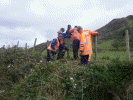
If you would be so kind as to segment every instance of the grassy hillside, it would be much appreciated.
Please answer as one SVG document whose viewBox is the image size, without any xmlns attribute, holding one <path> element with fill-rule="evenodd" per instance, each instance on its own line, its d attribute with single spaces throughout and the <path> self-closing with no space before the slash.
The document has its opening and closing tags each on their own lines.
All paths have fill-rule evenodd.
<svg viewBox="0 0 133 100">
<path fill-rule="evenodd" d="M 133 15 L 130 15 L 124 18 L 113 19 L 113 20 L 101 28 L 100 28 L 96 30 L 100 33 L 99 36 L 103 36 L 104 37 L 106 35 L 112 34 L 113 33 L 114 34 L 121 30 L 124 30 L 128 28 L 129 29 L 133 32 L 132 28 L 133 30 Z"/>
</svg>

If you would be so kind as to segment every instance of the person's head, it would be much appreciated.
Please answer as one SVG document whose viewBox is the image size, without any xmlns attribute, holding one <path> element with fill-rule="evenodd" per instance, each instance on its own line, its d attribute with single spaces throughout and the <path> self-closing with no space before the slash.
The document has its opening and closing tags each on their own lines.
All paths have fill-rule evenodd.
<svg viewBox="0 0 133 100">
<path fill-rule="evenodd" d="M 73 27 L 76 29 L 77 29 L 77 26 Z"/>
<path fill-rule="evenodd" d="M 58 36 L 59 40 L 62 40 L 63 38 L 62 34 L 59 34 Z"/>
<path fill-rule="evenodd" d="M 84 29 L 80 26 L 79 27 L 78 25 L 77 30 L 80 34 L 83 30 Z"/>
<path fill-rule="evenodd" d="M 71 28 L 71 25 L 68 25 L 67 30 L 68 32 Z"/>
<path fill-rule="evenodd" d="M 61 28 L 60 31 L 63 32 L 66 30 L 63 28 Z"/>
</svg>

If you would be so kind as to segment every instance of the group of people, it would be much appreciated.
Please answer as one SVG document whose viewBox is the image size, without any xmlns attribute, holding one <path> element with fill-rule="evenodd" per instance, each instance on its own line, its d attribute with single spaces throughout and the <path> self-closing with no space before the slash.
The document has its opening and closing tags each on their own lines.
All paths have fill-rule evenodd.
<svg viewBox="0 0 133 100">
<path fill-rule="evenodd" d="M 73 28 L 71 28 L 71 25 L 68 25 L 68 27 L 66 33 L 64 28 L 59 29 L 61 30 L 56 33 L 58 33 L 58 37 L 52 40 L 50 44 L 47 49 L 47 61 L 49 61 L 55 59 L 55 55 L 57 54 L 57 59 L 60 59 L 64 57 L 65 51 L 68 51 L 69 50 L 67 46 L 66 48 L 66 43 L 70 40 L 72 42 L 73 52 L 73 59 L 76 60 L 79 58 L 78 53 L 78 52 L 80 48 L 81 64 L 87 64 L 89 60 L 90 61 L 92 53 L 93 53 L 92 48 L 92 35 L 96 35 L 100 33 L 94 31 L 88 30 L 82 30 L 84 29 L 80 26 L 76 26 Z"/>
</svg>

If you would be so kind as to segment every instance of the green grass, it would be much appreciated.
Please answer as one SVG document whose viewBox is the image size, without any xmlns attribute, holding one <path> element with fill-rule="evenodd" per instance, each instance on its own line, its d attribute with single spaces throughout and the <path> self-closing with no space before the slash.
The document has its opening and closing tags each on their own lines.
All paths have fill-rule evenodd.
<svg viewBox="0 0 133 100">
<path fill-rule="evenodd" d="M 110 40 L 108 41 L 104 41 L 100 44 L 99 44 L 96 46 L 100 49 L 116 49 L 110 44 L 112 44 L 114 40 Z"/>
<path fill-rule="evenodd" d="M 114 40 L 105 41 L 103 40 L 104 41 L 101 40 L 99 41 L 102 41 L 100 45 L 99 43 L 97 46 L 98 49 L 115 49 L 115 50 L 117 49 L 113 47 L 112 44 L 114 41 Z M 125 46 L 121 47 L 119 47 L 119 50 L 124 49 L 127 47 Z M 93 43 L 93 47 L 94 49 L 94 45 Z"/>
<path fill-rule="evenodd" d="M 102 52 L 98 52 L 97 55 L 97 59 L 101 61 L 108 61 L 113 59 L 119 57 L 120 60 L 122 61 L 127 60 L 127 56 L 126 51 L 104 51 Z M 130 54 L 130 60 L 132 60 L 133 62 L 133 51 L 131 51 Z M 95 53 L 93 53 L 92 55 L 92 59 L 93 61 L 95 57 Z"/>
</svg>

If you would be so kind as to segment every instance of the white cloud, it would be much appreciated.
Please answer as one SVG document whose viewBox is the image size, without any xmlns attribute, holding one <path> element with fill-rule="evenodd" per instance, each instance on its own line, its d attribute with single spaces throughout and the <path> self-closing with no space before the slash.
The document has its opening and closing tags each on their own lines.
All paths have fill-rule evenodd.
<svg viewBox="0 0 133 100">
<path fill-rule="evenodd" d="M 81 5 L 81 3 L 85 0 L 47 0 L 45 1 L 49 2 L 50 5 L 53 6 L 61 8 L 69 8 L 69 7 Z"/>
<path fill-rule="evenodd" d="M 11 0 L 0 0 L 0 4 L 3 8 L 4 7 L 8 6 L 11 2 Z"/>
<path fill-rule="evenodd" d="M 35 38 L 37 38 L 37 44 L 42 43 L 44 41 L 46 41 L 45 35 L 43 34 L 41 34 L 40 30 L 34 30 L 36 29 L 29 27 L 31 28 L 24 28 L 18 27 L 15 29 L 11 29 L 4 27 L 0 27 L 1 30 L 0 31 L 1 35 L 0 33 L 0 38 L 1 38 L 0 42 L 6 45 L 6 46 L 9 45 L 13 46 L 17 44 L 17 41 L 20 41 L 20 46 L 24 46 L 26 42 L 27 44 L 28 42 L 28 44 L 30 47 L 33 46 Z"/>
<path fill-rule="evenodd" d="M 46 15 L 47 11 L 46 13 L 45 6 L 43 6 L 43 4 L 37 0 L 33 0 L 35 1 L 29 1 L 27 6 L 28 8 L 28 13 L 31 13 L 37 16 L 42 16 Z"/>
</svg>

